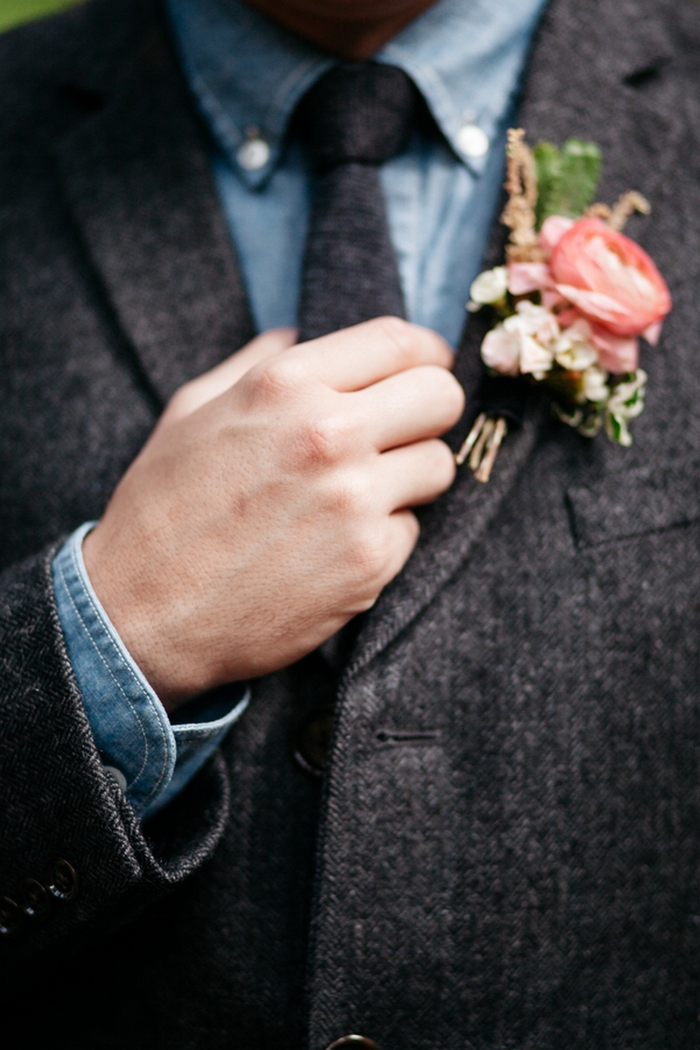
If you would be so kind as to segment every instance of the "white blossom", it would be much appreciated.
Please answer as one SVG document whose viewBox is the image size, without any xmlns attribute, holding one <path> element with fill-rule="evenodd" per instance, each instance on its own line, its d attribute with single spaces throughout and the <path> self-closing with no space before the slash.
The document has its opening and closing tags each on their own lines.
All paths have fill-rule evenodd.
<svg viewBox="0 0 700 1050">
<path fill-rule="evenodd" d="M 557 320 L 553 313 L 544 307 L 535 304 L 528 300 L 521 300 L 516 307 L 516 315 L 507 319 L 504 324 L 508 331 L 519 331 L 534 338 L 545 347 L 548 347 L 558 339 L 561 333 Z"/>
<path fill-rule="evenodd" d="M 487 334 L 481 349 L 482 358 L 488 366 L 504 374 L 515 375 L 519 372 L 533 375 L 535 379 L 542 380 L 551 369 L 554 361 L 554 346 L 561 333 L 556 319 L 552 313 L 546 309 L 525 300 L 517 304 L 517 312 Z"/>
<path fill-rule="evenodd" d="M 473 282 L 470 291 L 471 302 L 477 306 L 501 302 L 506 296 L 508 288 L 507 268 L 503 266 L 481 273 Z"/>
<path fill-rule="evenodd" d="M 484 339 L 481 349 L 481 355 L 484 362 L 487 366 L 503 374 L 512 375 L 518 375 L 520 368 L 520 333 L 507 332 L 502 323 L 489 332 Z"/>
<path fill-rule="evenodd" d="M 632 444 L 632 439 L 628 429 L 628 422 L 641 414 L 644 408 L 644 398 L 647 375 L 644 370 L 638 369 L 631 380 L 618 384 L 614 389 L 606 405 L 606 430 L 611 438 L 626 447 Z"/>
<path fill-rule="evenodd" d="M 551 350 L 544 346 L 531 336 L 520 334 L 520 371 L 525 374 L 532 374 L 536 380 L 542 380 L 551 369 L 553 362 L 553 354 Z"/>
<path fill-rule="evenodd" d="M 584 399 L 594 403 L 599 404 L 607 401 L 610 395 L 610 390 L 607 384 L 608 376 L 606 372 L 594 365 L 584 370 L 581 377 L 581 395 Z"/>
<path fill-rule="evenodd" d="M 569 371 L 584 371 L 597 363 L 598 359 L 598 353 L 592 342 L 592 328 L 585 320 L 579 320 L 564 331 L 557 341 L 554 350 L 556 362 Z"/>
</svg>

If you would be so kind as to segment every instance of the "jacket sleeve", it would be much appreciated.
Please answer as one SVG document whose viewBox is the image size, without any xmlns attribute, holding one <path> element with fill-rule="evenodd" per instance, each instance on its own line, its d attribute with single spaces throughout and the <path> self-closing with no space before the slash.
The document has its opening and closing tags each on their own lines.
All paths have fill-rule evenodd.
<svg viewBox="0 0 700 1050">
<path fill-rule="evenodd" d="M 203 768 L 169 809 L 145 827 L 101 763 L 68 658 L 53 595 L 51 564 L 56 547 L 0 574 L 0 820 L 2 827 L 0 858 L 0 979 L 7 987 L 37 958 L 47 959 L 59 946 L 62 955 L 122 924 L 192 872 L 211 854 L 223 832 L 228 813 L 229 787 L 223 760 L 219 754 Z"/>
</svg>

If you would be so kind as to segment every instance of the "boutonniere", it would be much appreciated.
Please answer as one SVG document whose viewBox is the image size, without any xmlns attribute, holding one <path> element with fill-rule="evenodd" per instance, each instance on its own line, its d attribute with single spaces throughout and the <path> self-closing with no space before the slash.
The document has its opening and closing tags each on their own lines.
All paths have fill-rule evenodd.
<svg viewBox="0 0 700 1050">
<path fill-rule="evenodd" d="M 522 130 L 510 130 L 508 138 L 507 206 L 501 220 L 511 230 L 504 265 L 478 275 L 471 288 L 470 312 L 490 308 L 496 323 L 482 342 L 481 357 L 491 377 L 516 377 L 518 385 L 537 384 L 546 389 L 559 419 L 589 438 L 604 430 L 611 440 L 628 447 L 632 442 L 628 423 L 642 412 L 647 375 L 638 365 L 640 336 L 657 345 L 663 320 L 672 307 L 667 285 L 647 252 L 621 232 L 633 212 L 650 213 L 649 203 L 638 193 L 628 192 L 612 207 L 594 203 L 601 167 L 601 153 L 595 144 L 571 140 L 560 150 L 546 142 L 530 150 Z M 508 426 L 508 412 L 499 410 L 497 394 L 494 405 L 480 414 L 456 458 L 459 465 L 468 460 L 479 481 L 487 482 Z M 514 378 L 502 385 L 513 387 Z"/>
</svg>

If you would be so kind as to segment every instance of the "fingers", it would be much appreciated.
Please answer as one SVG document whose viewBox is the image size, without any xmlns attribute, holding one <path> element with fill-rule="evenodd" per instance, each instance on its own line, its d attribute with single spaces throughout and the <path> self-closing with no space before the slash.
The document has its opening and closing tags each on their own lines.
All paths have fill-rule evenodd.
<svg viewBox="0 0 700 1050">
<path fill-rule="evenodd" d="M 453 356 L 448 344 L 435 332 L 392 317 L 376 319 L 303 344 L 293 351 L 294 359 L 302 367 L 308 367 L 313 374 L 335 390 L 344 392 L 360 390 L 399 372 L 421 365 L 436 365 L 446 368 L 451 367 Z"/>
<path fill-rule="evenodd" d="M 465 397 L 461 386 L 447 369 L 432 366 L 423 366 L 399 373 L 377 383 L 354 395 L 356 409 L 365 417 L 360 427 L 369 435 L 379 452 L 405 444 L 438 436 L 444 433 L 458 421 L 464 411 Z"/>
<path fill-rule="evenodd" d="M 161 418 L 161 425 L 167 425 L 183 418 L 222 394 L 233 386 L 254 366 L 279 354 L 294 345 L 296 338 L 296 328 L 277 328 L 266 331 L 255 338 L 245 346 L 215 367 L 181 387 L 174 395 Z"/>
<path fill-rule="evenodd" d="M 444 442 L 434 439 L 391 450 L 379 456 L 375 468 L 374 482 L 378 500 L 391 512 L 399 509 L 418 506 L 433 501 L 449 488 L 454 480 L 456 469 L 452 452 Z"/>
</svg>

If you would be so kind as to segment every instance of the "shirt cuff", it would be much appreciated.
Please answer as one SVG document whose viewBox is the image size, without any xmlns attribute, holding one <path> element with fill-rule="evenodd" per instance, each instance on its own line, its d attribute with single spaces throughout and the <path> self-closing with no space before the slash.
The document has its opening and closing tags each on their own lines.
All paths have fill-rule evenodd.
<svg viewBox="0 0 700 1050">
<path fill-rule="evenodd" d="M 129 654 L 92 588 L 82 556 L 82 542 L 94 525 L 94 521 L 83 525 L 71 535 L 53 561 L 53 577 L 56 602 L 70 660 L 101 759 L 140 817 L 150 817 L 180 792 L 220 744 L 228 729 L 242 714 L 249 702 L 250 692 L 243 683 L 227 688 L 223 714 L 221 690 L 212 694 L 211 705 L 202 697 L 197 704 L 199 718 L 188 723 L 172 725 L 161 702 Z M 216 715 L 207 721 L 207 713 Z"/>
</svg>

